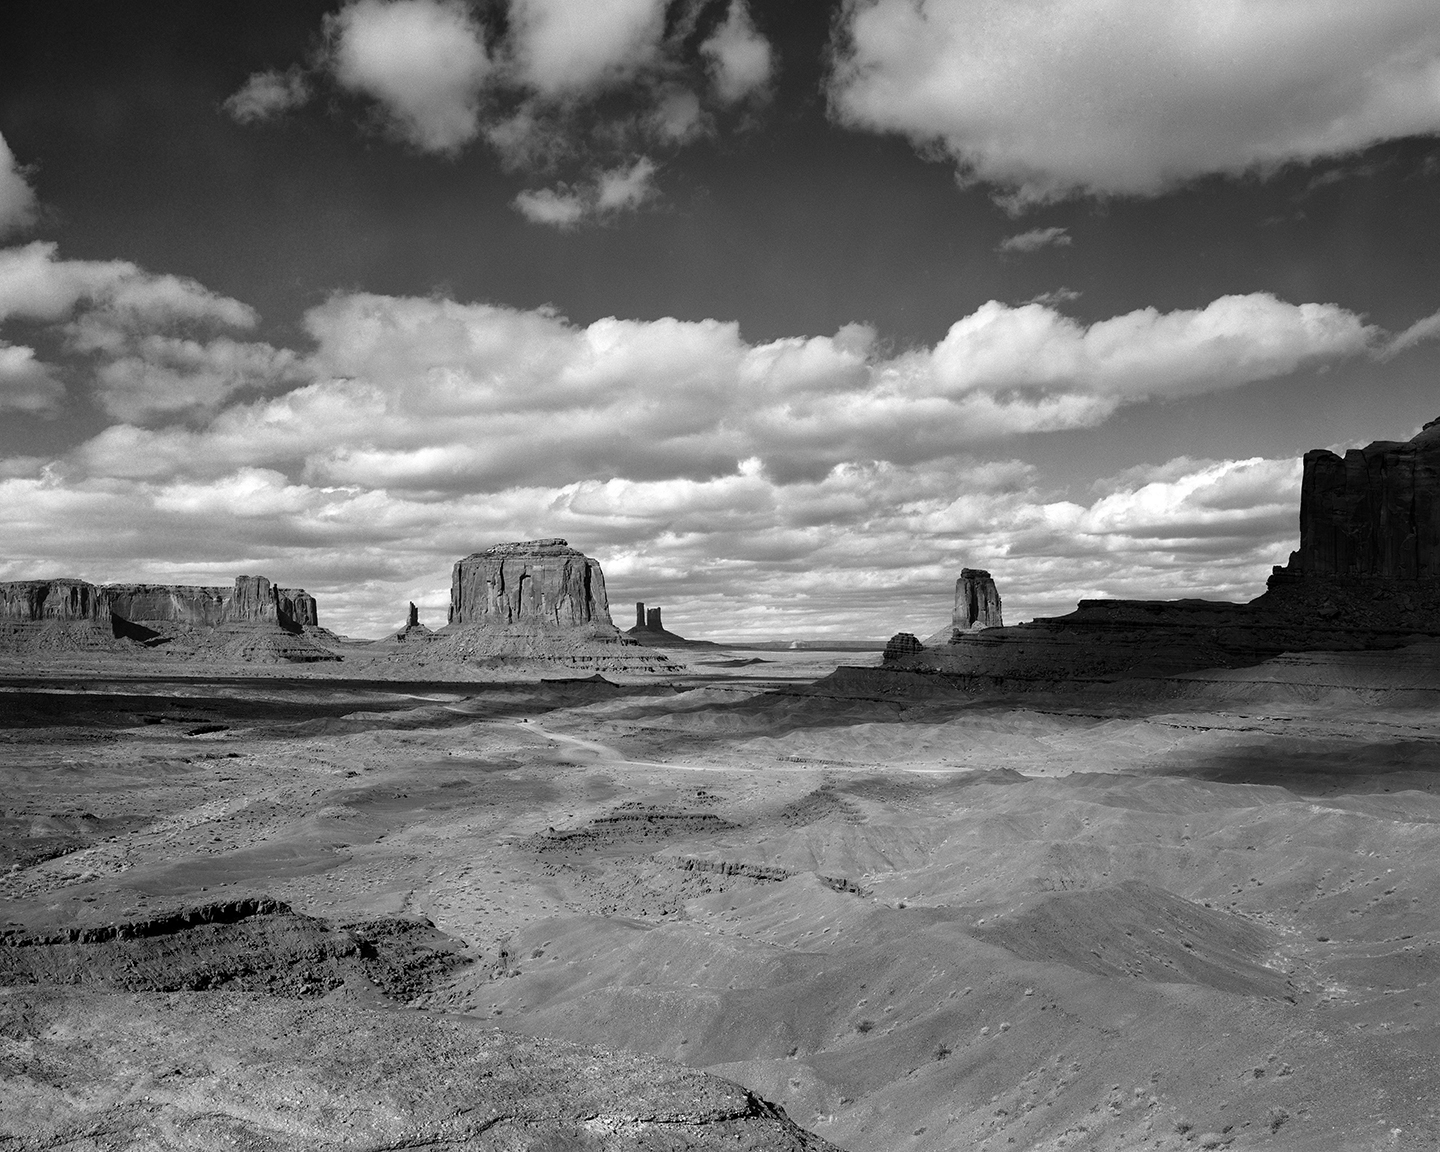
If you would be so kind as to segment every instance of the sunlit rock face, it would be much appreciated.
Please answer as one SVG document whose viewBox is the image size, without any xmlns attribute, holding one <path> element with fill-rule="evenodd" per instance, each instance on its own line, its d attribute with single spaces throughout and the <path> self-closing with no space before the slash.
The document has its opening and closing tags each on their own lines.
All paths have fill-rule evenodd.
<svg viewBox="0 0 1440 1152">
<path fill-rule="evenodd" d="M 463 627 L 526 628 L 611 637 L 620 634 L 611 621 L 603 574 L 598 561 L 589 558 L 560 538 L 501 544 L 463 558 L 453 566 L 449 624 Z"/>
<path fill-rule="evenodd" d="M 13 581 L 0 583 L 0 619 L 28 623 L 47 621 L 84 621 L 100 619 L 102 608 L 103 591 L 92 584 L 75 579 L 65 578 L 50 580 Z"/>
<path fill-rule="evenodd" d="M 1303 577 L 1440 579 L 1440 421 L 1432 421 L 1410 442 L 1378 441 L 1340 456 L 1325 450 L 1313 450 L 1305 454 L 1300 517 L 1301 542 L 1282 573 Z"/>
<path fill-rule="evenodd" d="M 988 628 L 1003 626 L 1000 595 L 991 574 L 985 570 L 963 568 L 956 583 L 951 625 L 924 639 L 924 647 L 953 643 L 962 635 Z"/>
</svg>

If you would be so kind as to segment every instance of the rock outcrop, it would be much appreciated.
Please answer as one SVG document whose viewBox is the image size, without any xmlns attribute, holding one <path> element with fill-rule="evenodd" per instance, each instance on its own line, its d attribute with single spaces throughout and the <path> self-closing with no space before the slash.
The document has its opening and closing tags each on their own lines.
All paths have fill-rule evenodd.
<svg viewBox="0 0 1440 1152">
<path fill-rule="evenodd" d="M 651 647 L 693 647 L 697 646 L 714 647 L 709 641 L 692 641 L 668 630 L 664 627 L 661 607 L 649 607 L 643 602 L 636 602 L 636 623 L 634 627 L 626 631 L 625 635 L 639 644 Z"/>
<path fill-rule="evenodd" d="M 319 630 L 316 600 L 302 589 L 280 588 L 263 576 L 239 576 L 232 587 L 142 584 L 95 585 L 73 578 L 0 583 L 0 645 L 13 650 L 38 649 L 129 650 L 137 644 L 152 648 L 170 645 L 175 653 L 231 657 L 243 660 L 328 660 L 337 658 L 305 633 Z"/>
<path fill-rule="evenodd" d="M 418 641 L 425 641 L 433 638 L 437 634 L 429 628 L 419 622 L 417 606 L 411 601 L 408 606 L 407 625 L 394 635 L 394 639 L 403 642 Z"/>
<path fill-rule="evenodd" d="M 651 671 L 668 669 L 666 658 L 643 652 L 611 622 L 603 572 L 598 561 L 569 546 L 564 539 L 551 539 L 499 544 L 456 561 L 453 570 L 448 624 L 436 634 L 444 642 L 435 652 L 463 660 L 525 661 L 604 671 Z"/>
<path fill-rule="evenodd" d="M 1378 441 L 1340 456 L 1325 450 L 1313 450 L 1305 454 L 1300 515 L 1300 545 L 1281 572 L 1296 577 L 1343 578 L 1440 579 L 1440 422 L 1427 423 L 1421 433 L 1407 443 Z"/>
<path fill-rule="evenodd" d="M 952 642 L 961 635 L 987 628 L 1003 626 L 1001 599 L 991 574 L 985 570 L 963 568 L 956 584 L 951 626 L 927 638 L 924 644 L 931 645 Z"/>
<path fill-rule="evenodd" d="M 986 576 L 967 569 L 958 586 L 955 627 L 915 649 L 903 633 L 886 646 L 883 670 L 940 674 L 962 689 L 1051 690 L 1114 686 L 1117 681 L 1161 680 L 1204 670 L 1252 667 L 1285 653 L 1379 650 L 1440 637 L 1440 424 L 1437 420 L 1408 443 L 1378 442 L 1340 457 L 1320 450 L 1305 454 L 1300 521 L 1301 544 L 1285 567 L 1276 567 L 1264 594 L 1252 602 L 1085 600 L 1070 614 L 1010 627 L 961 624 L 982 621 L 990 609 L 983 581 L 964 578 Z M 999 620 L 999 595 L 994 596 L 994 619 Z"/>
<path fill-rule="evenodd" d="M 448 624 L 458 626 L 533 628 L 561 632 L 581 631 L 594 636 L 619 635 L 610 618 L 603 573 L 597 561 L 570 547 L 565 539 L 551 539 L 501 544 L 463 558 L 454 564 Z"/>
</svg>

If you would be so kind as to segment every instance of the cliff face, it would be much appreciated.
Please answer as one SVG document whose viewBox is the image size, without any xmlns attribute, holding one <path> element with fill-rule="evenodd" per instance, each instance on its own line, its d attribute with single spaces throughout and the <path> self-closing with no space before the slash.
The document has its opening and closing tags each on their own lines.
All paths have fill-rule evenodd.
<svg viewBox="0 0 1440 1152">
<path fill-rule="evenodd" d="M 22 650 L 35 646 L 129 651 L 121 641 L 132 641 L 151 648 L 169 645 L 172 652 L 189 651 L 197 643 L 207 651 L 220 643 L 224 656 L 240 659 L 326 660 L 336 658 L 302 633 L 319 625 L 315 599 L 300 589 L 279 589 L 263 576 L 240 576 L 233 588 L 183 585 L 121 584 L 98 586 L 74 579 L 0 582 L 0 628 L 7 647 Z"/>
<path fill-rule="evenodd" d="M 1424 579 L 1440 577 L 1440 421 L 1434 421 L 1408 443 L 1381 441 L 1347 452 L 1343 458 L 1323 449 L 1305 454 L 1300 516 L 1300 546 L 1280 574 L 1291 577 Z"/>
<path fill-rule="evenodd" d="M 557 632 L 582 632 L 594 635 L 619 635 L 610 618 L 603 574 L 598 562 L 556 538 L 528 542 L 501 544 L 457 561 L 453 569 L 449 621 L 450 625 L 504 628 L 528 628 Z"/>
</svg>

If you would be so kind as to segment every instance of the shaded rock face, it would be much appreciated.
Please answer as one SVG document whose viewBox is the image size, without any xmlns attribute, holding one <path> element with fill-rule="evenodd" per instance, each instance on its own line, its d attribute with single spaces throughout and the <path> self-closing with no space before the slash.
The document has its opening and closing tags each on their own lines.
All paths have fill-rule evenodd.
<svg viewBox="0 0 1440 1152">
<path fill-rule="evenodd" d="M 1281 573 L 1303 577 L 1430 579 L 1440 577 L 1440 421 L 1432 421 L 1409 443 L 1378 441 L 1340 456 L 1325 450 L 1313 450 L 1305 454 L 1300 516 L 1300 546 Z"/>
<path fill-rule="evenodd" d="M 498 545 L 456 561 L 453 571 L 449 621 L 450 625 L 508 628 L 517 626 L 547 631 L 619 636 L 610 618 L 604 579 L 599 562 L 570 547 L 564 539 L 548 539 Z"/>
<path fill-rule="evenodd" d="M 99 619 L 101 615 L 100 602 L 101 590 L 95 586 L 80 580 L 66 578 L 53 580 L 0 582 L 0 619 L 24 622 L 38 622 L 47 620 L 82 621 Z"/>
<path fill-rule="evenodd" d="M 908 633 L 896 633 L 887 643 L 882 656 L 882 661 L 888 663 L 909 656 L 917 655 L 924 650 L 924 646 L 917 637 Z"/>
</svg>

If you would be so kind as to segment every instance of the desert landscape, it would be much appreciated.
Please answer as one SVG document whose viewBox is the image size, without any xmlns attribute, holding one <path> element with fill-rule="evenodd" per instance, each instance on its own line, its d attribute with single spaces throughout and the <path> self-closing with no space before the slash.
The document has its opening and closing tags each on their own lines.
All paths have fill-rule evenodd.
<svg viewBox="0 0 1440 1152">
<path fill-rule="evenodd" d="M 313 599 L 250 577 L 231 590 L 5 585 L 0 962 L 6 1148 L 370 1148 L 1317 1149 L 1430 1149 L 1440 1121 L 1440 916 L 1434 900 L 1440 865 L 1437 423 L 1412 441 L 1307 458 L 1298 552 L 1254 604 L 1092 602 L 1071 616 L 1007 627 L 990 574 L 965 570 L 950 628 L 868 653 L 640 643 L 611 624 L 600 565 L 560 539 L 496 546 L 456 562 L 449 625 L 362 643 L 324 632 Z"/>
<path fill-rule="evenodd" d="M 1440 1152 L 1440 2 L 1406 0 L 188 0 L 15 0 L 0 6 L 0 1152 Z"/>
</svg>

